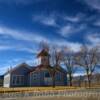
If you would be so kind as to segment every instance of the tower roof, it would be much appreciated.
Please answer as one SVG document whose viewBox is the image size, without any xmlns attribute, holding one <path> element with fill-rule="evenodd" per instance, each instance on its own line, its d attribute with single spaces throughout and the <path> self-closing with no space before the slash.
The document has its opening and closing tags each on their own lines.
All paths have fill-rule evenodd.
<svg viewBox="0 0 100 100">
<path fill-rule="evenodd" d="M 37 57 L 49 56 L 50 56 L 47 50 L 43 49 L 40 53 L 38 53 Z"/>
</svg>

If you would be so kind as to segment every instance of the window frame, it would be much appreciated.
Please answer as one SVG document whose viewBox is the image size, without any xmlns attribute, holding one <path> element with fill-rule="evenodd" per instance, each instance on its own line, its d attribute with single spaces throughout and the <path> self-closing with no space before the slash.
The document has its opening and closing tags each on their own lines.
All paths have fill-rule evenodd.
<svg viewBox="0 0 100 100">
<path fill-rule="evenodd" d="M 24 76 L 25 75 L 13 75 L 12 78 L 12 84 L 15 85 L 24 85 L 24 79 L 25 81 Z"/>
</svg>

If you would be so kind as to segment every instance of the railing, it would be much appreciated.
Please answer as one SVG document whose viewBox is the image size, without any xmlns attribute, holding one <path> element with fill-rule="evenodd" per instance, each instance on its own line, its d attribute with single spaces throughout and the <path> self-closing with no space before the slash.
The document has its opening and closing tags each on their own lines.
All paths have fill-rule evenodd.
<svg viewBox="0 0 100 100">
<path fill-rule="evenodd" d="M 51 97 L 55 96 L 59 96 L 74 97 L 91 97 L 89 96 L 94 97 L 98 97 L 99 99 L 98 100 L 100 99 L 100 91 L 70 91 L 66 90 L 68 91 L 64 90 L 59 90 L 57 91 L 37 91 L 31 92 L 33 91 L 29 92 L 22 92 L 18 93 L 20 92 L 16 93 L 0 93 L 0 98 L 14 98 L 18 97 L 16 98 L 21 97 L 45 97 L 50 96 L 48 97 L 53 96 Z"/>
</svg>

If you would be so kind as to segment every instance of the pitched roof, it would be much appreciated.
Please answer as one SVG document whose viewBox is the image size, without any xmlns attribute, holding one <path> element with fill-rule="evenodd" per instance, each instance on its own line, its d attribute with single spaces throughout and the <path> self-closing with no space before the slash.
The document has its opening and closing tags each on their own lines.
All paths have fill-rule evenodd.
<svg viewBox="0 0 100 100">
<path fill-rule="evenodd" d="M 27 68 L 29 71 L 33 68 L 32 67 L 25 63 L 22 63 L 20 64 L 6 72 L 4 75 L 5 75 L 14 71 L 18 68 L 23 67 Z"/>
<path fill-rule="evenodd" d="M 32 67 L 34 66 L 29 66 L 29 65 L 25 63 L 22 63 L 18 65 L 14 68 L 10 70 L 3 75 L 5 75 L 14 71 L 18 68 L 23 67 L 27 68 L 29 71 L 28 73 L 35 72 L 33 71 L 38 71 L 45 68 L 45 69 L 49 69 L 53 70 L 54 67 L 50 66 L 51 65 L 46 66 L 41 64 L 37 66 Z M 63 72 L 61 73 L 66 73 L 66 72 L 63 68 L 59 66 L 60 67 L 56 67 L 56 71 Z"/>
<path fill-rule="evenodd" d="M 42 69 L 45 68 L 50 67 L 51 69 L 51 66 L 45 66 L 41 64 L 40 65 L 33 67 L 33 68 L 30 72 L 36 71 L 37 69 L 37 71 Z"/>
<path fill-rule="evenodd" d="M 43 49 L 37 56 L 37 57 L 46 56 L 50 56 L 47 50 Z"/>
<path fill-rule="evenodd" d="M 50 70 L 51 69 L 52 71 L 54 67 L 50 66 L 51 65 L 45 66 L 41 64 L 33 68 L 30 72 L 38 71 L 45 68 L 46 69 Z M 66 74 L 66 72 L 63 68 L 59 66 L 58 68 L 57 66 L 55 70 L 60 72 Z"/>
</svg>

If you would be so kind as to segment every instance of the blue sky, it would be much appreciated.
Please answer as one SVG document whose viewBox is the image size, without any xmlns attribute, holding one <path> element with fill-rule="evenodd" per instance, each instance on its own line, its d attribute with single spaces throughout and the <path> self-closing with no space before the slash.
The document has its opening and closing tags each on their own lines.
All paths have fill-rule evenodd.
<svg viewBox="0 0 100 100">
<path fill-rule="evenodd" d="M 59 46 L 66 46 L 66 45 L 75 51 L 78 51 L 81 45 L 84 44 L 91 46 L 99 45 L 100 43 L 100 0 L 0 0 L 0 74 L 4 73 L 10 66 L 13 66 L 22 62 L 26 62 L 29 64 L 35 64 L 39 62 L 36 59 L 36 55 L 39 49 L 39 45 L 41 41 L 46 41 L 51 44 Z"/>
</svg>

